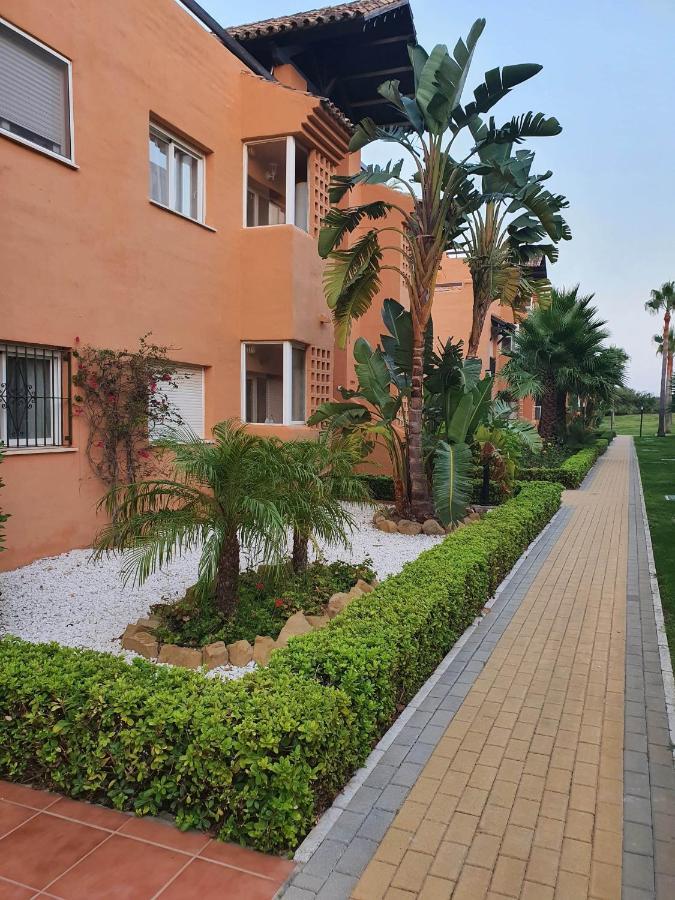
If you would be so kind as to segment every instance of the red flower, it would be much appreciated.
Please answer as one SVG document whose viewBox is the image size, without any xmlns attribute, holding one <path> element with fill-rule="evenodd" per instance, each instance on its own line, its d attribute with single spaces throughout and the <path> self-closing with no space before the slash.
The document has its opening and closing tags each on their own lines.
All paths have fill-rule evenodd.
<svg viewBox="0 0 675 900">
<path fill-rule="evenodd" d="M 255 586 L 258 591 L 262 591 L 264 589 L 264 585 L 262 582 L 258 582 Z"/>
<path fill-rule="evenodd" d="M 167 373 L 166 373 L 161 376 L 161 380 L 166 382 L 167 381 L 171 381 L 171 374 Z"/>
<path fill-rule="evenodd" d="M 275 607 L 278 608 L 282 607 L 284 604 L 284 600 L 280 598 L 276 598 L 274 602 Z"/>
<path fill-rule="evenodd" d="M 150 453 L 146 450 L 140 450 L 138 453 L 139 457 L 144 458 L 148 458 L 150 457 Z"/>
<path fill-rule="evenodd" d="M 100 448 L 104 446 L 103 441 L 98 441 L 96 444 L 96 446 Z"/>
</svg>

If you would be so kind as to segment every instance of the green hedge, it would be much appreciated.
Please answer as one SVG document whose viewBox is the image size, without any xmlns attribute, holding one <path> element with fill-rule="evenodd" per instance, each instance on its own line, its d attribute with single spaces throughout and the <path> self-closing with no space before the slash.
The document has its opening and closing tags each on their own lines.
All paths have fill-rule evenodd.
<svg viewBox="0 0 675 900">
<path fill-rule="evenodd" d="M 363 477 L 373 498 L 378 501 L 393 502 L 395 498 L 394 493 L 393 479 L 386 475 L 368 475 Z M 497 483 L 491 481 L 490 485 L 488 502 L 495 505 L 502 503 L 508 496 Z M 481 503 L 482 477 L 472 479 L 472 490 L 471 503 Z"/>
<path fill-rule="evenodd" d="M 136 661 L 131 665 L 109 655 L 48 645 L 32 645 L 11 637 L 0 640 L 0 777 L 34 784 L 141 814 L 173 813 L 181 826 L 213 830 L 223 839 L 237 841 L 268 851 L 293 849 L 397 713 L 397 705 L 411 697 L 478 612 L 523 551 L 559 507 L 561 485 L 528 484 L 517 495 L 477 523 L 457 530 L 367 595 L 356 600 L 324 629 L 294 640 L 273 655 L 270 666 L 236 682 L 207 681 L 198 673 Z"/>
<path fill-rule="evenodd" d="M 575 453 L 569 457 L 559 466 L 550 468 L 544 467 L 534 467 L 521 469 L 518 474 L 519 480 L 523 482 L 541 481 L 559 483 L 570 489 L 575 489 L 579 487 L 583 480 L 599 457 L 606 451 L 609 441 L 604 437 L 596 440 L 594 444 Z"/>
</svg>

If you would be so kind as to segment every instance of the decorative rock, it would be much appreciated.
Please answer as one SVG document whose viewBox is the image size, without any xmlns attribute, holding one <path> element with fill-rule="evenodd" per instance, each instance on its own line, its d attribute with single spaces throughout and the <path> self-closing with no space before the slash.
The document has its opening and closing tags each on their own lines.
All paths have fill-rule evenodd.
<svg viewBox="0 0 675 900">
<path fill-rule="evenodd" d="M 446 534 L 450 534 L 456 530 L 457 526 L 455 523 L 450 523 L 450 524 L 446 526 L 445 530 Z"/>
<path fill-rule="evenodd" d="M 427 535 L 441 535 L 445 534 L 445 530 L 436 520 L 432 519 L 427 519 L 422 525 L 422 532 Z"/>
<path fill-rule="evenodd" d="M 305 617 L 315 631 L 326 626 L 330 620 L 328 615 L 323 615 L 313 616 L 309 615 Z"/>
<path fill-rule="evenodd" d="M 160 650 L 158 661 L 160 662 L 192 669 L 197 669 L 202 663 L 202 654 L 201 650 L 169 644 L 163 644 Z"/>
<path fill-rule="evenodd" d="M 473 522 L 478 521 L 481 519 L 481 515 L 477 512 L 476 511 L 472 511 L 468 516 L 467 518 L 469 522 Z"/>
<path fill-rule="evenodd" d="M 225 643 L 221 640 L 207 645 L 202 648 L 202 663 L 208 670 L 228 664 L 228 652 Z"/>
<path fill-rule="evenodd" d="M 139 632 L 145 630 L 136 623 L 134 623 L 127 626 L 121 640 L 123 647 L 125 644 L 125 640 Z"/>
<path fill-rule="evenodd" d="M 327 606 L 327 611 L 329 618 L 333 618 L 339 614 L 354 598 L 353 594 L 338 592 L 329 599 Z"/>
<path fill-rule="evenodd" d="M 275 640 L 268 636 L 256 636 L 253 652 L 253 660 L 260 666 L 265 666 L 268 664 L 272 651 L 279 646 Z"/>
<path fill-rule="evenodd" d="M 158 643 L 155 637 L 146 631 L 139 630 L 123 638 L 122 645 L 125 649 L 133 651 L 147 658 L 156 658 L 158 654 Z"/>
<path fill-rule="evenodd" d="M 384 532 L 389 533 L 398 533 L 398 528 L 395 522 L 387 519 L 383 519 L 376 523 L 376 528 Z"/>
<path fill-rule="evenodd" d="M 358 597 L 363 595 L 363 591 L 356 585 L 349 590 L 348 594 L 352 600 Z"/>
<path fill-rule="evenodd" d="M 245 640 L 240 640 L 226 646 L 230 663 L 234 666 L 239 667 L 243 667 L 252 661 L 253 657 L 253 649 L 250 643 Z"/>
<path fill-rule="evenodd" d="M 405 519 L 401 519 L 398 523 L 397 529 L 399 533 L 413 536 L 421 534 L 422 529 L 420 523 Z"/>
<path fill-rule="evenodd" d="M 354 587 L 359 589 L 363 593 L 369 593 L 374 590 L 374 586 L 362 579 L 358 579 Z"/>
<path fill-rule="evenodd" d="M 386 515 L 381 510 L 377 510 L 374 514 L 372 520 L 373 524 L 377 525 L 379 521 L 386 520 Z"/>
<path fill-rule="evenodd" d="M 152 632 L 156 631 L 161 626 L 161 619 L 157 616 L 149 616 L 149 617 L 138 619 L 136 623 L 141 630 Z"/>
<path fill-rule="evenodd" d="M 308 633 L 314 630 L 311 624 L 300 610 L 288 618 L 277 639 L 278 646 L 286 646 L 290 638 L 296 636 Z"/>
</svg>

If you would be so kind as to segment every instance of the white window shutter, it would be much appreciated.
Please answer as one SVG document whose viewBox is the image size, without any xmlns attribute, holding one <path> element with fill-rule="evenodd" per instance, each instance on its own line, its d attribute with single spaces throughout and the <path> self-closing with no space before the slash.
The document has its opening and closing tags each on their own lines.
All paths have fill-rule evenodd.
<svg viewBox="0 0 675 900">
<path fill-rule="evenodd" d="M 58 152 L 65 156 L 70 156 L 68 100 L 68 68 L 65 62 L 16 32 L 0 23 L 0 119 L 21 127 L 58 146 Z"/>
<path fill-rule="evenodd" d="M 189 427 L 199 438 L 204 438 L 205 434 L 204 423 L 204 371 L 202 367 L 186 366 L 179 365 L 175 370 L 175 387 L 161 382 L 157 386 L 157 393 L 161 392 L 166 397 L 175 413 L 179 415 L 182 421 L 182 425 Z M 165 429 L 161 424 L 152 429 L 152 438 L 159 438 Z"/>
</svg>

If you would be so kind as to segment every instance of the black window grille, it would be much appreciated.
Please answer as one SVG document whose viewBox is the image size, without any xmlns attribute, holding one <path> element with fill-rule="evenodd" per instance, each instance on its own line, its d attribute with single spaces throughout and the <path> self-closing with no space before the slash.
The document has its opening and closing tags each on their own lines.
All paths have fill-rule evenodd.
<svg viewBox="0 0 675 900">
<path fill-rule="evenodd" d="M 8 448 L 29 448 L 59 446 L 72 443 L 71 362 L 71 355 L 69 349 L 24 345 L 0 342 L 0 444 Z"/>
</svg>

